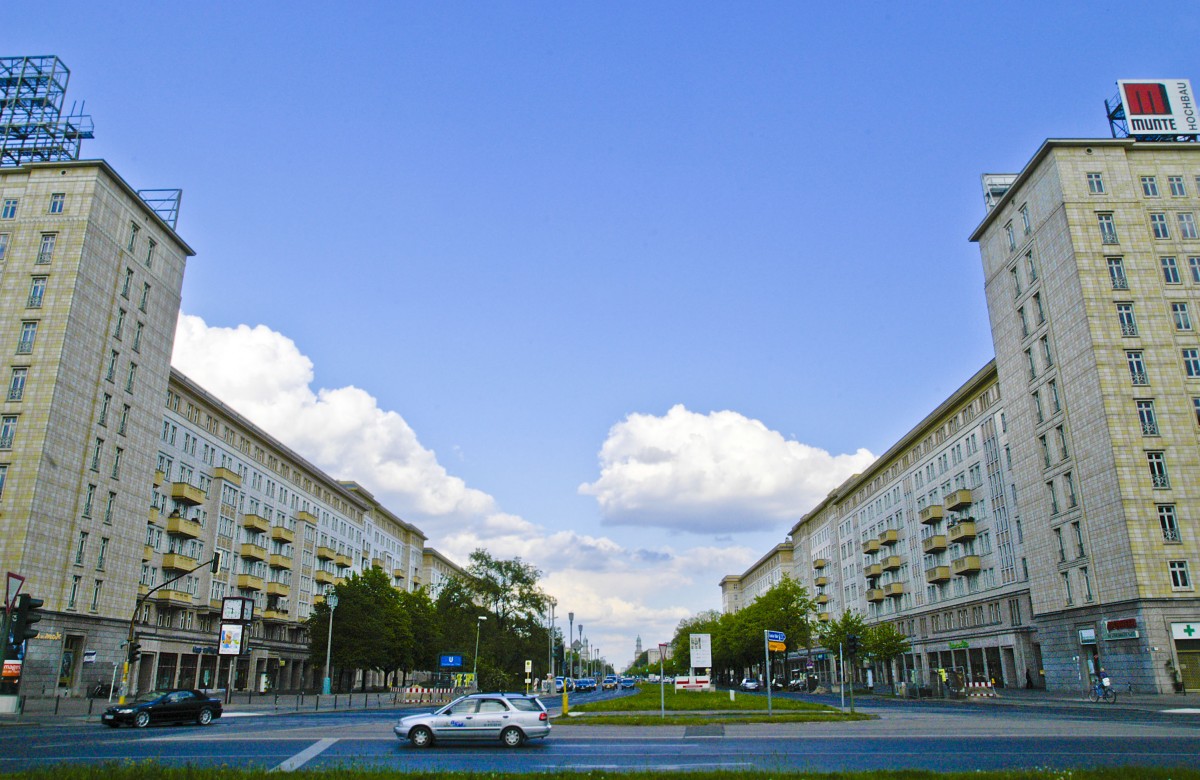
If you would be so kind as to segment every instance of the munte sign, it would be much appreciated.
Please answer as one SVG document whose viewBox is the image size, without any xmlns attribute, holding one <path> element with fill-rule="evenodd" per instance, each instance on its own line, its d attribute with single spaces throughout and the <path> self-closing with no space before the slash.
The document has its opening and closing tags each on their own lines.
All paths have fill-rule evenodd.
<svg viewBox="0 0 1200 780">
<path fill-rule="evenodd" d="M 1156 135 L 1191 135 L 1200 134 L 1200 124 L 1190 80 L 1184 79 L 1149 79 L 1145 80 L 1121 80 L 1117 81 L 1120 99 L 1125 110 L 1129 135 L 1134 136 L 1151 134 Z"/>
</svg>

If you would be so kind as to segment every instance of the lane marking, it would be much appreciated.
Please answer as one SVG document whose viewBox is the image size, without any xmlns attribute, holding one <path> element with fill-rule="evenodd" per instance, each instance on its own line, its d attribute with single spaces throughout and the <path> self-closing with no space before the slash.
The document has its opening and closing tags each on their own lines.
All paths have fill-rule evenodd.
<svg viewBox="0 0 1200 780">
<path fill-rule="evenodd" d="M 326 750 L 339 740 L 335 738 L 326 738 L 318 741 L 309 747 L 275 767 L 270 771 L 290 772 L 302 766 L 310 760 Z"/>
</svg>

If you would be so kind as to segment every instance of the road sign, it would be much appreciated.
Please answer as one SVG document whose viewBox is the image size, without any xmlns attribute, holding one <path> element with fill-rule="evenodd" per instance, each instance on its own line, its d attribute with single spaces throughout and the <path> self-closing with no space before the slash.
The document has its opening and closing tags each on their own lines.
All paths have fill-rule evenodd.
<svg viewBox="0 0 1200 780">
<path fill-rule="evenodd" d="M 785 642 L 768 641 L 768 651 L 786 651 L 787 647 Z"/>
<path fill-rule="evenodd" d="M 770 642 L 779 642 L 781 643 L 786 641 L 786 636 L 784 632 L 776 631 L 767 631 L 767 640 Z"/>
<path fill-rule="evenodd" d="M 532 660 L 525 660 L 525 671 L 527 675 L 532 671 Z"/>
</svg>

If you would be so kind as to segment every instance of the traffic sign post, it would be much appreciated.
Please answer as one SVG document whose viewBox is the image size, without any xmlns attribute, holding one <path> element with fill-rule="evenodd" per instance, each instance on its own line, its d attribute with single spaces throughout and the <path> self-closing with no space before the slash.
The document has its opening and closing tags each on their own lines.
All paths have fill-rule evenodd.
<svg viewBox="0 0 1200 780">
<path fill-rule="evenodd" d="M 766 673 L 765 678 L 767 691 L 768 715 L 772 714 L 772 678 L 770 656 L 771 650 L 786 651 L 786 635 L 781 631 L 764 630 L 764 649 Z"/>
</svg>

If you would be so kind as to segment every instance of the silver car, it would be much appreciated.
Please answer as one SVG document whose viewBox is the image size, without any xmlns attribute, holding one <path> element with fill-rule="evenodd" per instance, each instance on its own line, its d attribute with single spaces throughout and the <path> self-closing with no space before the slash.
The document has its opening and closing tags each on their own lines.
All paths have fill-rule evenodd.
<svg viewBox="0 0 1200 780">
<path fill-rule="evenodd" d="M 407 739 L 414 747 L 427 747 L 438 741 L 483 741 L 498 740 L 507 747 L 518 747 L 528 739 L 548 737 L 551 729 L 548 713 L 538 697 L 513 693 L 483 693 L 464 696 L 433 712 L 402 717 L 394 728 L 395 734 L 401 739 Z"/>
</svg>

